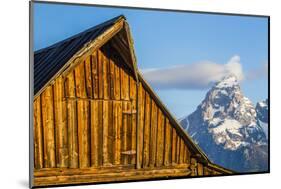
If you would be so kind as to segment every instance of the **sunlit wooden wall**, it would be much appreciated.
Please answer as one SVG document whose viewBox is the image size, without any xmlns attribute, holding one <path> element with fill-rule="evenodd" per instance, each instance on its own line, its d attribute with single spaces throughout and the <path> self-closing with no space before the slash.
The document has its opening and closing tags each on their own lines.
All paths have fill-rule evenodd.
<svg viewBox="0 0 281 189">
<path fill-rule="evenodd" d="M 34 160 L 35 176 L 52 175 L 52 172 L 41 172 L 43 171 L 58 170 L 77 170 L 87 168 L 92 169 L 97 173 L 105 168 L 113 170 L 120 169 L 129 170 L 127 169 L 159 170 L 169 168 L 174 171 L 160 173 L 167 176 L 172 175 L 179 176 L 188 175 L 192 176 L 201 175 L 219 174 L 220 173 L 198 162 L 180 133 L 173 125 L 170 119 L 163 110 L 156 102 L 142 80 L 138 84 L 131 68 L 125 63 L 123 57 L 110 45 L 106 45 L 100 49 L 85 57 L 72 69 L 60 75 L 38 96 L 34 100 Z M 80 172 L 67 172 L 74 175 Z"/>
</svg>

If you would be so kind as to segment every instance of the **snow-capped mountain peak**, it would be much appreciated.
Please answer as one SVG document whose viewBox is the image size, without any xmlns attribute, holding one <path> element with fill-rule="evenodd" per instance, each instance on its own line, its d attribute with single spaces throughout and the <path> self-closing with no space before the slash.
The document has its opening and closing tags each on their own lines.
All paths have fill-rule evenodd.
<svg viewBox="0 0 281 189">
<path fill-rule="evenodd" d="M 237 77 L 233 74 L 229 74 L 231 75 L 228 75 L 222 78 L 222 80 L 216 83 L 215 88 L 225 88 L 237 86 L 239 85 Z"/>
<path fill-rule="evenodd" d="M 245 154 L 249 154 L 261 146 L 267 146 L 267 141 L 266 136 L 262 128 L 258 122 L 256 109 L 253 104 L 248 98 L 244 96 L 240 88 L 237 78 L 233 74 L 225 77 L 220 81 L 218 82 L 209 90 L 204 99 L 194 112 L 180 121 L 181 125 L 186 129 L 189 134 L 199 145 L 207 155 L 217 163 L 235 170 L 244 170 L 243 166 L 238 168 L 237 168 L 235 164 L 227 165 L 228 162 L 222 163 L 218 159 L 226 157 L 232 159 L 239 153 L 240 158 L 246 158 Z M 260 105 L 264 108 L 263 104 Z"/>
</svg>

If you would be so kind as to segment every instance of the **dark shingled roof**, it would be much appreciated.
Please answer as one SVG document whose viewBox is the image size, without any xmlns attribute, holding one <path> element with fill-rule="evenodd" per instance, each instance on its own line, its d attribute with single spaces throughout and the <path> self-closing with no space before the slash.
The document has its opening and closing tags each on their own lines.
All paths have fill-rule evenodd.
<svg viewBox="0 0 281 189">
<path fill-rule="evenodd" d="M 34 95 L 63 67 L 74 54 L 84 47 L 85 44 L 90 41 L 95 39 L 105 31 L 115 24 L 116 22 L 122 18 L 126 18 L 122 15 L 120 15 L 103 23 L 88 29 L 71 37 L 45 48 L 35 51 L 34 56 Z"/>
</svg>

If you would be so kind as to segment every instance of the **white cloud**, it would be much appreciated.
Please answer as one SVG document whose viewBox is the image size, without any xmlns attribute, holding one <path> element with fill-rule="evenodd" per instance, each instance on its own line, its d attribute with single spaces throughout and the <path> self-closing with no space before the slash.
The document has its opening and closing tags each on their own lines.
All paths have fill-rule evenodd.
<svg viewBox="0 0 281 189">
<path fill-rule="evenodd" d="M 226 75 L 233 74 L 237 76 L 238 80 L 243 80 L 244 76 L 241 63 L 240 62 L 240 56 L 236 55 L 231 57 L 229 61 L 225 64 L 220 64 L 208 61 L 201 62 L 197 63 L 182 65 L 177 65 L 172 67 L 156 69 L 151 69 L 141 70 L 146 80 L 154 87 L 160 89 L 201 89 L 209 87 L 213 83 L 220 80 Z"/>
<path fill-rule="evenodd" d="M 244 76 L 242 66 L 240 62 L 240 57 L 237 55 L 234 56 L 229 60 L 227 64 L 225 64 L 226 71 L 225 75 L 232 73 L 232 74 L 236 75 L 236 76 L 238 79 L 240 81 L 244 79 Z"/>
</svg>

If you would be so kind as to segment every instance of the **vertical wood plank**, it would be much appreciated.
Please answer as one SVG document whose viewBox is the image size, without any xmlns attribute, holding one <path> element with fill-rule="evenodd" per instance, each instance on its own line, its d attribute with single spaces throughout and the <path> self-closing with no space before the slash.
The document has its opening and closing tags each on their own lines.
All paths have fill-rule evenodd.
<svg viewBox="0 0 281 189">
<path fill-rule="evenodd" d="M 109 164 L 108 158 L 109 160 L 108 153 L 108 109 L 109 111 L 108 105 L 109 107 L 108 101 L 103 101 L 103 111 L 102 115 L 103 123 L 103 165 L 105 165 L 105 166 Z"/>
<path fill-rule="evenodd" d="M 113 153 L 114 154 L 113 148 L 114 142 L 113 123 L 113 103 L 114 102 L 110 101 L 108 103 L 108 148 L 107 146 L 108 150 L 108 161 L 110 165 L 111 163 L 111 166 L 114 162 L 113 157 L 114 157 Z"/>
<path fill-rule="evenodd" d="M 138 122 L 139 124 L 137 130 L 138 128 L 138 134 L 139 140 L 138 144 L 139 146 L 138 148 L 139 150 L 137 154 L 138 156 L 138 161 L 140 162 L 136 163 L 141 167 L 137 167 L 139 168 L 142 167 L 143 157 L 143 148 L 144 128 L 144 115 L 145 97 L 145 93 L 143 89 L 142 85 L 140 82 L 138 89 L 138 117 L 139 121 Z"/>
<path fill-rule="evenodd" d="M 122 117 L 122 106 L 121 102 L 117 101 L 113 101 L 113 129 L 114 141 L 113 148 L 114 156 L 113 154 L 114 159 L 114 163 L 115 165 L 119 165 L 121 161 L 121 135 Z"/>
<path fill-rule="evenodd" d="M 121 99 L 124 100 L 129 100 L 129 77 L 125 70 L 121 68 L 120 70 L 121 86 Z"/>
<path fill-rule="evenodd" d="M 122 118 L 122 102 L 118 101 L 113 101 L 113 164 L 118 165 L 121 163 L 121 138 Z M 113 99 L 118 100 L 120 99 L 121 92 L 120 85 L 120 69 L 118 65 L 116 63 L 117 61 L 113 55 L 111 57 L 111 68 L 112 68 L 111 72 L 113 72 L 113 87 L 114 85 L 113 92 Z"/>
<path fill-rule="evenodd" d="M 92 101 L 91 102 L 91 166 L 93 167 L 97 167 L 99 164 L 98 159 L 99 155 L 98 157 L 99 150 L 98 152 L 99 141 L 98 139 L 99 127 L 98 112 L 100 111 L 98 108 L 98 101 L 94 100 Z"/>
<path fill-rule="evenodd" d="M 119 66 L 116 64 L 116 60 L 114 58 L 115 63 L 115 67 L 114 80 L 114 96 L 115 98 L 113 99 L 119 100 L 121 97 L 121 88 L 120 84 L 121 86 L 120 70 Z"/>
<path fill-rule="evenodd" d="M 78 120 L 78 141 L 79 163 L 79 167 L 83 168 L 85 167 L 89 167 L 90 165 L 90 145 L 89 118 L 89 102 L 84 100 L 77 100 L 77 113 L 78 117 L 77 122 Z M 76 93 L 77 97 L 86 98 L 87 98 L 86 91 L 86 87 L 85 66 L 84 62 L 82 62 L 74 69 L 75 75 L 75 81 Z"/>
<path fill-rule="evenodd" d="M 198 168 L 197 166 L 198 171 L 198 175 L 201 176 L 203 176 L 203 165 L 200 163 L 198 163 Z"/>
<path fill-rule="evenodd" d="M 62 77 L 61 76 L 56 79 L 56 81 L 54 85 L 54 104 L 55 114 L 56 140 L 57 158 L 58 162 L 57 163 L 57 167 L 68 167 L 68 147 L 67 132 L 66 111 L 66 101 L 63 99 L 64 95 L 64 82 Z"/>
<path fill-rule="evenodd" d="M 109 77 L 110 93 L 110 99 L 115 99 L 114 91 L 115 91 L 114 87 L 115 81 L 115 64 L 112 58 L 113 57 L 110 57 L 109 62 Z"/>
<path fill-rule="evenodd" d="M 186 155 L 185 160 L 186 158 L 186 163 L 189 164 L 190 163 L 191 153 L 187 146 L 186 147 Z"/>
<path fill-rule="evenodd" d="M 97 99 L 99 95 L 99 82 L 98 77 L 99 79 L 98 70 L 98 58 L 97 51 L 96 51 L 92 54 L 91 59 L 92 74 L 93 86 L 93 95 L 94 99 Z"/>
<path fill-rule="evenodd" d="M 42 94 L 42 119 L 44 138 L 44 167 L 49 168 L 51 168 L 56 167 L 55 150 L 55 146 L 54 121 L 53 102 L 53 91 L 52 86 L 48 86 Z"/>
<path fill-rule="evenodd" d="M 77 106 L 76 101 L 67 99 L 67 114 L 68 134 L 68 139 L 69 159 L 69 167 L 72 168 L 78 168 L 78 145 L 77 118 Z M 75 84 L 74 75 L 72 71 L 66 78 L 66 85 L 65 83 L 66 89 L 67 97 L 70 97 L 75 98 Z"/>
<path fill-rule="evenodd" d="M 180 150 L 179 154 L 180 152 L 179 159 L 179 163 L 182 164 L 184 163 L 184 157 L 185 151 L 184 150 L 185 146 L 184 142 L 182 138 L 180 138 Z"/>
<path fill-rule="evenodd" d="M 171 137 L 172 139 L 171 134 L 171 129 L 172 129 L 168 118 L 166 118 L 165 125 L 165 144 L 164 153 L 165 151 L 164 156 L 164 165 L 166 166 L 170 165 L 171 161 Z"/>
<path fill-rule="evenodd" d="M 195 158 L 191 158 L 191 167 L 190 165 L 191 172 L 191 176 L 196 176 L 197 174 L 197 160 Z"/>
<path fill-rule="evenodd" d="M 92 85 L 93 87 L 92 74 L 92 67 L 91 63 L 92 59 L 92 56 L 91 55 L 87 57 L 85 61 L 85 70 L 86 86 L 86 96 L 89 98 L 93 98 L 93 90 Z"/>
<path fill-rule="evenodd" d="M 181 137 L 180 139 L 179 135 L 177 135 L 177 144 L 176 157 L 176 161 L 178 165 L 180 162 L 180 148 L 181 142 L 180 144 L 181 139 L 180 141 Z"/>
<path fill-rule="evenodd" d="M 125 90 L 126 90 L 124 82 L 126 81 L 124 81 L 125 77 L 125 73 L 123 69 L 121 67 L 119 71 L 120 73 L 120 93 L 121 91 L 120 95 L 120 99 L 123 100 L 125 99 Z"/>
<path fill-rule="evenodd" d="M 164 156 L 164 136 L 165 132 L 164 127 L 165 123 L 164 116 L 161 110 L 158 107 L 158 113 L 157 120 L 158 118 L 157 129 L 157 151 L 156 166 L 159 167 L 163 165 L 164 161 L 163 154 Z"/>
<path fill-rule="evenodd" d="M 204 176 L 206 176 L 210 175 L 209 169 L 206 167 L 205 168 L 204 166 L 203 171 Z"/>
<path fill-rule="evenodd" d="M 87 98 L 86 91 L 86 86 L 85 75 L 84 62 L 80 62 L 74 70 L 75 78 L 75 82 L 76 96 L 80 98 Z"/>
<path fill-rule="evenodd" d="M 150 122 L 151 104 L 151 100 L 149 95 L 146 91 L 145 96 L 145 114 L 144 131 L 144 136 L 143 141 L 144 141 L 143 158 L 143 166 L 144 168 L 148 167 L 149 163 L 149 154 L 150 136 Z"/>
<path fill-rule="evenodd" d="M 104 97 L 102 98 L 106 99 L 109 99 L 110 88 L 109 87 L 109 60 L 107 56 L 106 58 L 105 52 L 104 54 L 101 50 L 102 61 L 103 59 L 102 64 L 103 68 L 102 69 L 103 87 L 104 93 L 103 91 Z"/>
<path fill-rule="evenodd" d="M 136 151 L 136 133 L 137 117 L 135 112 L 137 111 L 137 105 L 136 98 L 137 88 L 136 83 L 133 77 L 131 75 L 130 77 L 130 95 L 131 105 L 131 109 L 133 113 L 131 116 L 131 135 L 131 149 L 132 151 Z M 136 162 L 136 155 L 132 155 L 134 156 L 131 156 L 130 161 L 131 164 L 135 164 Z"/>
<path fill-rule="evenodd" d="M 154 167 L 156 163 L 156 148 L 158 144 L 157 143 L 157 111 L 157 107 L 154 101 L 152 99 L 151 102 L 151 119 L 150 136 L 150 161 L 149 163 L 150 167 Z"/>
<path fill-rule="evenodd" d="M 187 156 L 186 158 L 187 152 L 187 148 L 184 142 L 184 146 L 183 144 L 184 147 L 183 152 L 183 163 L 185 163 L 186 165 L 187 161 Z"/>
<path fill-rule="evenodd" d="M 99 144 L 98 149 L 98 163 L 101 167 L 103 164 L 103 101 L 99 100 L 98 103 L 98 146 Z"/>
<path fill-rule="evenodd" d="M 175 128 L 172 128 L 172 164 L 176 164 L 177 163 L 176 160 L 176 155 L 177 149 L 176 151 L 177 147 L 177 134 Z"/>
<path fill-rule="evenodd" d="M 64 83 L 65 81 L 65 79 L 63 77 L 61 82 L 62 88 L 62 121 L 62 125 L 61 134 L 62 132 L 61 140 L 63 145 L 62 146 L 62 150 L 59 152 L 62 153 L 62 166 L 65 167 L 69 167 L 69 158 L 68 139 L 68 135 L 67 118 L 67 101 L 65 99 L 66 94 L 64 93 L 66 92 Z"/>
<path fill-rule="evenodd" d="M 133 114 L 129 113 L 127 115 L 127 136 L 126 134 L 127 146 L 126 151 L 131 151 L 132 149 L 132 115 Z M 127 105 L 127 112 L 132 112 L 132 109 L 131 102 L 128 102 Z M 127 164 L 130 164 L 131 155 L 127 155 L 125 156 L 127 160 Z"/>
<path fill-rule="evenodd" d="M 37 169 L 43 168 L 43 140 L 42 132 L 41 107 L 41 103 L 40 96 L 39 96 L 34 100 L 33 107 L 33 121 L 34 127 L 33 125 L 34 133 L 34 168 Z"/>
<path fill-rule="evenodd" d="M 103 52 L 102 54 L 101 50 L 96 51 L 98 52 L 98 81 L 99 85 L 98 83 L 99 93 L 99 99 L 102 99 L 104 94 L 102 93 L 104 93 L 103 82 Z"/>
<path fill-rule="evenodd" d="M 132 149 L 132 114 L 130 113 L 128 114 L 127 115 L 127 130 L 126 134 L 127 132 L 126 138 L 127 142 L 125 143 L 127 143 L 127 147 L 125 151 L 131 151 Z M 131 102 L 128 102 L 127 105 L 127 110 L 125 111 L 129 112 L 132 112 L 132 109 Z M 127 160 L 127 164 L 130 164 L 130 155 L 125 155 L 125 157 Z"/>
<path fill-rule="evenodd" d="M 78 133 L 79 153 L 79 166 L 82 168 L 91 166 L 90 165 L 90 140 L 89 117 L 88 119 L 89 111 L 89 105 L 87 101 L 80 100 L 77 102 L 78 112 Z"/>
<path fill-rule="evenodd" d="M 128 149 L 128 130 L 129 122 L 128 117 L 129 117 L 127 113 L 123 113 L 129 111 L 129 102 L 125 101 L 122 101 L 122 114 L 123 112 L 122 119 L 122 132 L 121 136 L 122 136 L 121 142 L 122 148 L 122 152 L 126 152 Z M 121 154 L 121 160 L 123 165 L 129 164 L 128 163 L 128 157 L 125 153 Z"/>
</svg>

